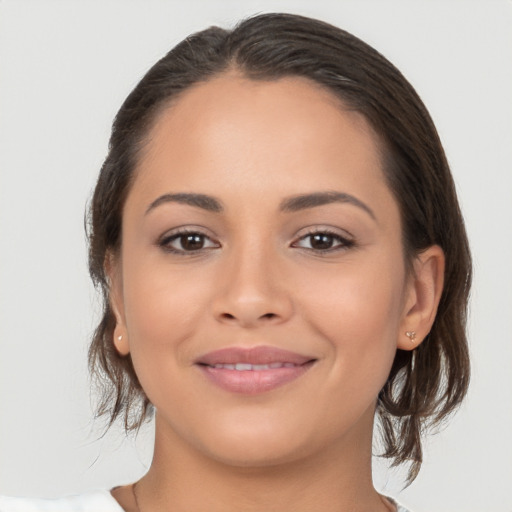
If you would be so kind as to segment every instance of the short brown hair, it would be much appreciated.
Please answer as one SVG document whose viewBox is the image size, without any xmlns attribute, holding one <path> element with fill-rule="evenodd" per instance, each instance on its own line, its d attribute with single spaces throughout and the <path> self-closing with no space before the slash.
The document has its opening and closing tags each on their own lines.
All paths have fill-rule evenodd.
<svg viewBox="0 0 512 512">
<path fill-rule="evenodd" d="M 89 354 L 89 365 L 102 387 L 98 415 L 108 415 L 111 424 L 122 415 L 127 430 L 137 429 L 150 414 L 151 406 L 138 381 L 129 356 L 121 357 L 113 346 L 114 315 L 109 302 L 109 285 L 104 266 L 107 254 L 118 250 L 121 243 L 122 209 L 133 179 L 140 149 L 158 112 L 193 84 L 210 79 L 230 69 L 236 69 L 253 80 L 272 80 L 290 76 L 305 77 L 319 84 L 341 99 L 346 106 L 364 115 L 384 144 L 383 167 L 388 184 L 399 206 L 403 230 L 404 257 L 407 263 L 431 245 L 439 244 L 446 257 L 445 282 L 436 318 L 430 333 L 414 352 L 398 350 L 388 379 L 378 397 L 377 410 L 384 447 L 383 456 L 392 458 L 394 464 L 411 462 L 409 481 L 415 478 L 422 461 L 421 434 L 426 428 L 438 424 L 457 407 L 466 393 L 469 380 L 469 358 L 465 331 L 467 307 L 471 278 L 471 262 L 468 243 L 451 173 L 435 127 L 425 107 L 413 88 L 396 68 L 378 52 L 351 34 L 321 21 L 289 14 L 264 14 L 244 20 L 230 31 L 215 27 L 193 34 L 175 47 L 149 70 L 122 105 L 114 121 L 108 154 L 101 170 L 89 211 L 89 266 L 91 277 L 103 293 L 103 316 L 94 334 Z"/>
</svg>

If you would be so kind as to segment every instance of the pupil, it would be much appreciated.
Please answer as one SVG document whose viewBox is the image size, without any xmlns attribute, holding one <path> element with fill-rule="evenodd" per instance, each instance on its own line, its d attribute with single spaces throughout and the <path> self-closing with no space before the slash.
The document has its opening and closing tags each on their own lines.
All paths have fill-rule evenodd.
<svg viewBox="0 0 512 512">
<path fill-rule="evenodd" d="M 197 250 L 203 248 L 204 242 L 202 235 L 193 234 L 183 236 L 181 241 L 183 249 L 188 250 Z"/>
<path fill-rule="evenodd" d="M 318 249 L 328 249 L 332 247 L 333 242 L 333 238 L 331 235 L 325 234 L 314 234 L 316 235 L 312 235 L 312 238 L 311 243 L 313 248 Z"/>
</svg>

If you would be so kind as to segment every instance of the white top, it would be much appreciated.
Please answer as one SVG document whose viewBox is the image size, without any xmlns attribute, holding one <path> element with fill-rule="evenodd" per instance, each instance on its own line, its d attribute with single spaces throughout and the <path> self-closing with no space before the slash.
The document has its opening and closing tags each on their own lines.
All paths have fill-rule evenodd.
<svg viewBox="0 0 512 512">
<path fill-rule="evenodd" d="M 108 490 L 85 493 L 78 495 L 54 499 L 19 498 L 0 496 L 0 512 L 125 512 Z"/>
<path fill-rule="evenodd" d="M 49 499 L 19 498 L 0 496 L 0 512 L 125 512 L 122 508 L 112 496 L 108 490 L 90 492 L 74 496 L 70 496 L 57 499 Z M 397 512 L 410 512 L 398 504 L 394 500 L 388 499 L 397 506 Z"/>
</svg>

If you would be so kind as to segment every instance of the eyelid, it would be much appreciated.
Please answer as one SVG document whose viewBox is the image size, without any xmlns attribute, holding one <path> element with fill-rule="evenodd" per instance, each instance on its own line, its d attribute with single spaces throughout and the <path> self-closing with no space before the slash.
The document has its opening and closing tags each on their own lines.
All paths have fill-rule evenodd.
<svg viewBox="0 0 512 512">
<path fill-rule="evenodd" d="M 320 233 L 324 233 L 339 237 L 343 239 L 350 240 L 355 240 L 355 236 L 347 230 L 342 228 L 329 225 L 319 224 L 315 224 L 313 225 L 305 226 L 298 231 L 295 239 L 301 238 L 308 235 Z"/>
</svg>

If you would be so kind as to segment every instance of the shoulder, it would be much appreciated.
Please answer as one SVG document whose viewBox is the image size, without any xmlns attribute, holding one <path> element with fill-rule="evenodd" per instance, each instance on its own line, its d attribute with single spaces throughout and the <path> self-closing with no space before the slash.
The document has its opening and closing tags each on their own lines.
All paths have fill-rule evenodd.
<svg viewBox="0 0 512 512">
<path fill-rule="evenodd" d="M 123 512 L 123 510 L 117 502 L 111 495 L 109 491 L 95 491 L 77 495 L 64 497 L 57 499 L 46 499 L 24 498 L 0 496 L 0 512 Z"/>
</svg>

